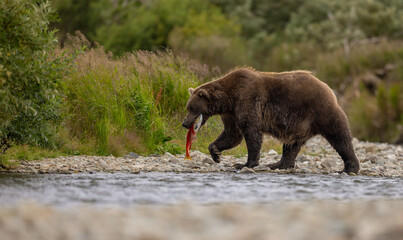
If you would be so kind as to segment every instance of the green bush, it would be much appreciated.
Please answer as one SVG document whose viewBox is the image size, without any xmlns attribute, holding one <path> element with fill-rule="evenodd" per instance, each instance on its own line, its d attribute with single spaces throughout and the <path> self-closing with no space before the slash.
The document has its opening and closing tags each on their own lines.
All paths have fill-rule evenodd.
<svg viewBox="0 0 403 240">
<path fill-rule="evenodd" d="M 388 87 L 383 86 L 379 86 L 376 95 L 373 96 L 364 90 L 359 98 L 353 100 L 351 108 L 348 109 L 348 113 L 351 118 L 351 125 L 353 132 L 356 137 L 370 141 L 385 142 L 393 142 L 398 141 L 401 134 L 403 123 L 403 117 L 402 113 L 403 105 L 403 93 L 400 91 L 403 86 L 402 84 L 394 84 Z"/>
<path fill-rule="evenodd" d="M 286 32 L 289 38 L 297 42 L 313 42 L 325 49 L 336 49 L 344 46 L 345 54 L 349 55 L 349 47 L 353 44 L 369 38 L 378 37 L 398 38 L 403 36 L 403 28 L 401 22 L 403 19 L 403 6 L 401 1 L 367 0 L 335 1 L 319 0 L 314 0 L 310 1 L 306 1 L 293 13 L 291 18 L 286 27 Z"/>
<path fill-rule="evenodd" d="M 378 43 L 362 45 L 352 49 L 350 58 L 346 58 L 341 50 L 330 53 L 318 55 L 316 64 L 317 74 L 319 78 L 327 82 L 339 95 L 339 99 L 349 118 L 353 135 L 363 140 L 389 142 L 395 142 L 399 141 L 399 135 L 403 136 L 403 123 L 402 119 L 403 101 L 403 71 L 401 70 L 403 65 L 403 45 L 401 41 L 392 41 L 382 40 Z"/>
<path fill-rule="evenodd" d="M 198 24 L 201 29 L 191 29 L 191 31 L 207 36 L 212 32 L 225 35 L 229 32 L 233 31 L 234 27 L 232 22 L 226 19 L 225 15 L 220 12 L 218 8 L 214 7 L 206 1 L 196 0 L 154 0 L 147 3 L 142 3 L 135 1 L 124 3 L 119 3 L 103 9 L 104 17 L 104 24 L 98 27 L 95 34 L 92 38 L 106 48 L 118 55 L 122 55 L 126 52 L 140 49 L 145 50 L 156 50 L 162 47 L 168 47 L 169 43 L 169 37 L 175 28 L 181 28 L 193 21 L 192 25 Z M 187 34 L 192 34 L 192 32 L 187 32 Z"/>
<path fill-rule="evenodd" d="M 60 41 L 63 46 L 66 42 L 66 33 L 73 33 L 78 29 L 89 39 L 100 43 L 107 51 L 111 51 L 117 56 L 122 56 L 127 52 L 138 50 L 160 50 L 166 48 L 172 49 L 178 54 L 185 54 L 193 58 L 213 66 L 219 65 L 223 68 L 231 68 L 235 65 L 242 65 L 246 63 L 247 53 L 245 42 L 241 36 L 240 25 L 223 14 L 221 9 L 204 0 L 168 0 L 136 1 L 120 1 L 114 2 L 107 0 L 94 1 L 84 0 L 77 3 L 72 0 L 53 0 L 54 5 L 58 8 L 62 22 L 53 25 L 61 29 Z"/>
<path fill-rule="evenodd" d="M 60 113 L 60 100 L 59 85 L 63 75 L 68 69 L 71 58 L 64 53 L 58 53 L 54 51 L 57 43 L 54 32 L 48 29 L 49 20 L 53 18 L 53 10 L 47 1 L 19 0 L 5 0 L 0 2 L 0 148 L 3 153 L 12 143 L 23 144 L 28 144 L 45 147 L 55 147 L 52 138 L 61 120 Z"/>
<path fill-rule="evenodd" d="M 344 50 L 340 48 L 334 51 L 328 52 L 318 52 L 316 58 L 313 59 L 313 69 L 315 69 L 319 78 L 327 82 L 334 89 L 343 93 L 343 89 L 353 87 L 349 85 L 348 79 L 354 79 L 367 72 L 373 72 L 378 69 L 382 69 L 387 64 L 393 64 L 401 67 L 401 59 L 403 59 L 403 41 L 393 41 L 384 39 L 380 39 L 379 42 L 359 45 L 351 48 L 351 55 L 348 59 L 344 54 Z M 401 76 L 396 76 L 389 80 L 392 82 L 398 82 Z"/>
</svg>

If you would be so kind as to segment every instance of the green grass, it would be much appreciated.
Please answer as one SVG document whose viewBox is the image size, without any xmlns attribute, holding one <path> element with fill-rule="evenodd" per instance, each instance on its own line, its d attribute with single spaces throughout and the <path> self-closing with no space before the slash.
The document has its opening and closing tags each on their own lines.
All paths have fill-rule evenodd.
<svg viewBox="0 0 403 240">
<path fill-rule="evenodd" d="M 188 97 L 188 88 L 196 86 L 201 83 L 195 73 L 189 70 L 186 59 L 176 57 L 171 53 L 149 52 L 139 51 L 125 56 L 117 60 L 112 58 L 104 52 L 102 48 L 96 48 L 83 53 L 76 62 L 78 70 L 68 76 L 64 84 L 66 120 L 65 125 L 69 136 L 80 139 L 95 139 L 88 144 L 95 144 L 95 153 L 99 155 L 120 155 L 132 151 L 144 154 L 169 152 L 177 153 L 181 150 L 176 146 L 168 141 L 177 135 L 171 131 L 170 120 L 173 115 L 184 115 L 184 110 Z"/>
<path fill-rule="evenodd" d="M 29 161 L 42 159 L 45 158 L 53 158 L 64 154 L 59 150 L 54 150 L 43 148 L 26 145 L 18 145 L 9 149 L 5 155 L 0 155 L 0 165 L 9 165 L 18 164 L 20 161 L 25 160 Z"/>
</svg>

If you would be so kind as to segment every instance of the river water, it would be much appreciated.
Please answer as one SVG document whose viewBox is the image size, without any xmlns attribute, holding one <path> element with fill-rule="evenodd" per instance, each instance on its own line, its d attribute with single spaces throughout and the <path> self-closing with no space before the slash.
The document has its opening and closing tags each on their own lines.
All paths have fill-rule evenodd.
<svg viewBox="0 0 403 240">
<path fill-rule="evenodd" d="M 403 178 L 387 178 L 359 176 L 263 173 L 253 174 L 220 173 L 155 173 L 125 174 L 109 174 L 105 173 L 61 175 L 28 175 L 0 174 L 0 206 L 11 205 L 28 200 L 32 200 L 38 203 L 56 206 L 72 206 L 84 204 L 129 206 L 135 204 L 175 204 L 188 201 L 205 204 L 228 203 L 268 203 L 293 200 L 299 201 L 318 200 L 358 200 L 403 199 Z"/>
</svg>

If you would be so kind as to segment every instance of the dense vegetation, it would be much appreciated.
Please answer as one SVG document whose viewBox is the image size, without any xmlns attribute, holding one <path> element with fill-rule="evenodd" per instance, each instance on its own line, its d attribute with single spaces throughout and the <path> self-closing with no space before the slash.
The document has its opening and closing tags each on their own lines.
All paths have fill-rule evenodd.
<svg viewBox="0 0 403 240">
<path fill-rule="evenodd" d="M 374 141 L 403 142 L 402 117 L 403 80 L 402 66 L 403 32 L 403 0 L 346 0 L 338 1 L 316 0 L 279 1 L 269 0 L 232 1 L 228 0 L 187 0 L 115 1 L 106 0 L 96 1 L 65 1 L 53 0 L 54 4 L 59 10 L 62 21 L 57 25 L 61 30 L 61 36 L 79 29 L 92 41 L 98 42 L 108 50 L 119 56 L 127 52 L 140 49 L 149 50 L 172 49 L 175 54 L 181 54 L 212 67 L 218 67 L 223 72 L 238 65 L 249 65 L 259 70 L 278 71 L 297 69 L 305 69 L 313 71 L 316 75 L 329 84 L 337 93 L 344 109 L 348 112 L 354 135 L 359 138 Z M 79 13 L 80 18 L 75 17 L 73 10 Z"/>
<path fill-rule="evenodd" d="M 5 0 L 0 3 L 0 154 L 4 152 L 14 144 L 28 144 L 43 147 L 55 147 L 53 138 L 61 121 L 60 106 L 61 99 L 58 89 L 62 77 L 67 71 L 71 60 L 62 54 L 57 54 L 53 51 L 57 44 L 57 40 L 53 32 L 48 29 L 49 22 L 52 18 L 52 13 L 48 2 L 37 3 L 21 0 Z"/>
<path fill-rule="evenodd" d="M 313 0 L 280 1 L 268 0 L 231 1 L 227 0 L 121 0 L 117 1 L 105 0 L 55 0 L 51 2 L 61 21 L 53 21 L 53 12 L 47 2 L 26 0 L 1 2 L 0 23 L 0 94 L 0 135 L 2 139 L 2 151 L 9 147 L 9 143 L 16 143 L 17 147 L 9 151 L 10 157 L 27 158 L 26 152 L 33 152 L 32 148 L 24 145 L 56 148 L 59 154 L 110 154 L 121 155 L 131 151 L 142 153 L 181 152 L 185 133 L 180 124 L 187 98 L 187 88 L 196 86 L 217 76 L 236 66 L 247 65 L 266 71 L 278 71 L 298 69 L 310 70 L 333 88 L 349 118 L 354 136 L 364 140 L 403 143 L 403 9 L 403 0 L 343 0 L 339 1 Z M 219 119 L 214 117 L 200 134 L 195 149 L 206 150 L 207 143 L 216 137 L 221 127 Z M 56 48 L 54 32 L 47 27 L 50 20 L 52 28 L 61 30 L 57 33 L 62 50 Z M 75 59 L 71 71 L 67 71 L 72 54 L 86 47 Z M 231 153 L 236 154 L 246 152 L 243 146 Z"/>
</svg>

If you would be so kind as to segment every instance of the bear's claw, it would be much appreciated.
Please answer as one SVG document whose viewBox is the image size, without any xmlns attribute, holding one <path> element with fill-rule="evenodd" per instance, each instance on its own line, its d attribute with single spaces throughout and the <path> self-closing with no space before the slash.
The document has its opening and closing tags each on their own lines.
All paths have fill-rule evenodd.
<svg viewBox="0 0 403 240">
<path fill-rule="evenodd" d="M 277 162 L 272 164 L 268 164 L 267 167 L 273 170 L 276 169 L 285 169 L 294 168 L 294 166 L 292 165 L 287 165 L 282 163 L 284 162 L 279 161 L 281 162 Z"/>
<path fill-rule="evenodd" d="M 237 163 L 236 165 L 235 163 L 233 167 L 236 169 L 240 170 L 247 165 L 243 164 L 241 164 Z"/>
<path fill-rule="evenodd" d="M 210 155 L 211 155 L 213 160 L 218 163 L 221 161 L 220 156 L 221 158 L 221 153 L 215 145 L 210 145 L 209 148 Z"/>
<path fill-rule="evenodd" d="M 240 170 L 245 167 L 249 168 L 253 168 L 259 165 L 260 164 L 255 163 L 249 164 L 248 163 L 244 164 L 237 163 L 233 165 L 234 168 Z"/>
<path fill-rule="evenodd" d="M 355 173 L 353 174 L 358 174 L 359 170 L 359 168 L 357 167 L 353 168 L 354 167 L 350 168 L 345 168 L 341 171 L 337 172 L 339 173 L 340 173 L 340 174 L 344 172 L 348 174 Z"/>
</svg>

